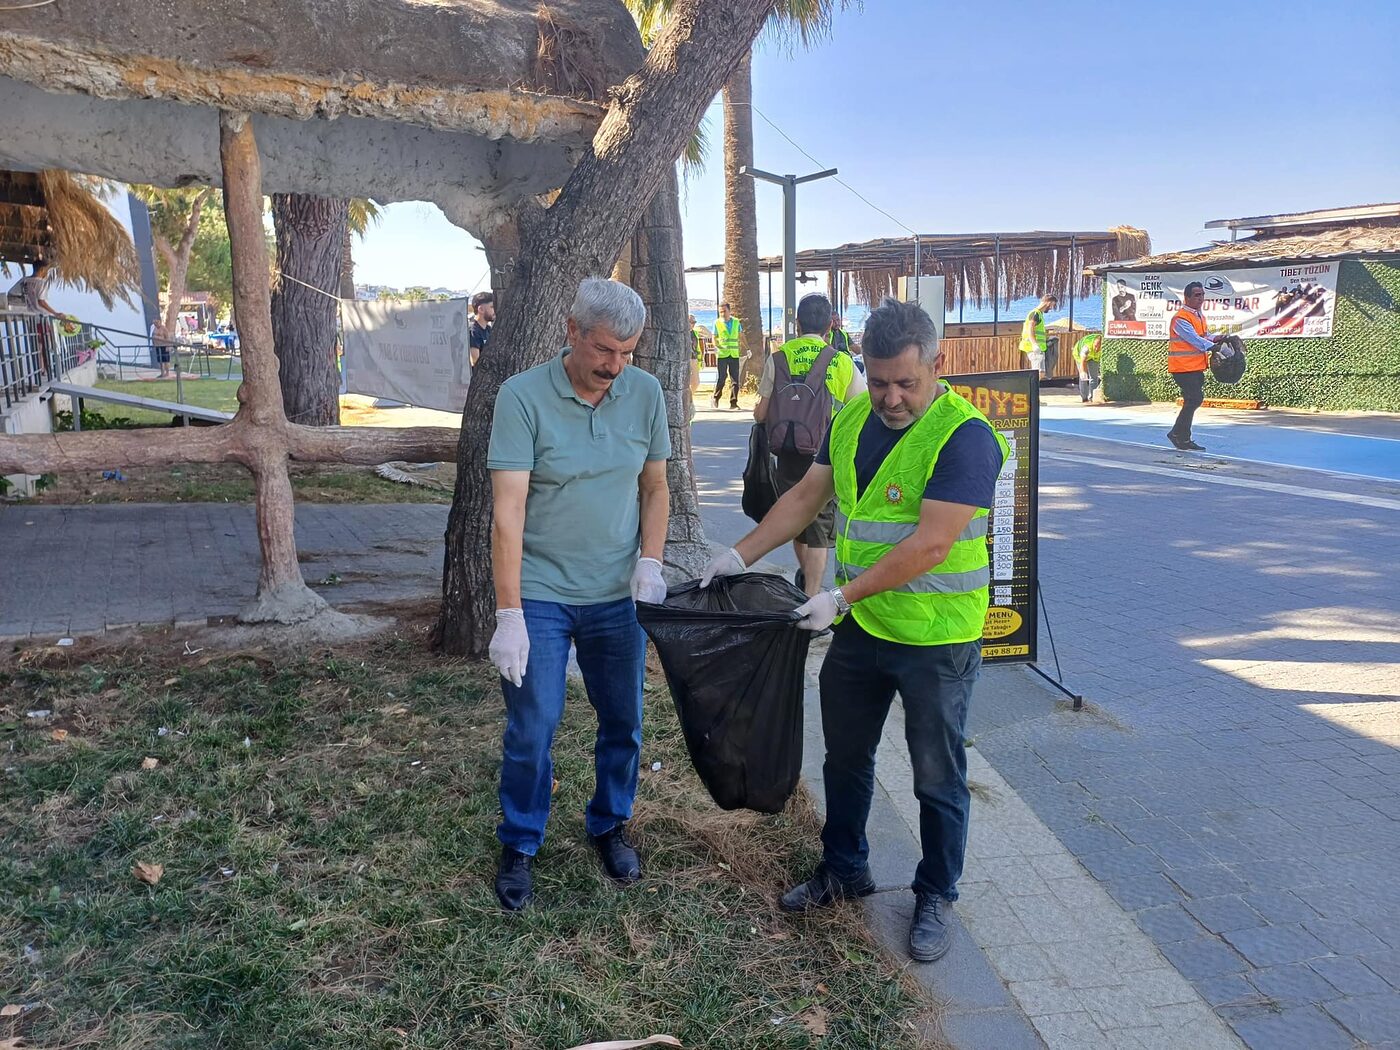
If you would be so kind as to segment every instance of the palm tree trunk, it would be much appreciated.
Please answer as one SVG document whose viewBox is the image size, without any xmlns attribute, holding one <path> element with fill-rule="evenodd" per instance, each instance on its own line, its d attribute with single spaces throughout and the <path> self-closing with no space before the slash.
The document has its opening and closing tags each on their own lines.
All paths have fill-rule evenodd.
<svg viewBox="0 0 1400 1050">
<path fill-rule="evenodd" d="M 355 300 L 354 280 L 353 233 L 347 220 L 342 240 L 341 255 L 341 267 L 339 293 L 340 298 L 344 300 Z"/>
<path fill-rule="evenodd" d="M 615 279 L 626 281 L 642 296 L 647 308 L 646 324 L 635 352 L 634 363 L 655 375 L 662 385 L 667 408 L 672 454 L 667 466 L 671 505 L 664 561 L 687 579 L 699 575 L 709 557 L 695 483 L 689 420 L 691 413 L 690 378 L 691 345 L 685 285 L 678 183 L 674 168 L 651 200 L 629 247 L 624 250 L 614 271 Z"/>
<path fill-rule="evenodd" d="M 752 108 L 752 53 L 746 50 L 739 64 L 723 88 L 725 215 L 724 295 L 743 327 L 742 343 L 747 359 L 744 366 L 747 371 L 760 372 L 767 349 L 760 306 L 754 179 L 740 173 L 740 168 L 754 165 Z"/>
<path fill-rule="evenodd" d="M 340 285 L 348 202 L 344 199 L 278 193 L 272 196 L 278 270 L 283 274 L 271 301 L 274 343 L 278 359 L 284 410 L 288 420 L 313 427 L 339 424 L 339 378 L 335 356 L 338 302 L 335 297 Z"/>
</svg>

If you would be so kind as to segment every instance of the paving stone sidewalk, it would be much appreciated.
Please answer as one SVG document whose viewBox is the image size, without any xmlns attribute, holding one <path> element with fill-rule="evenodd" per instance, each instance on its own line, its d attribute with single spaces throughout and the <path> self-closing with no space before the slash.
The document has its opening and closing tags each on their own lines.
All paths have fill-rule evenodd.
<svg viewBox="0 0 1400 1050">
<path fill-rule="evenodd" d="M 0 543 L 8 568 L 0 588 L 0 639 L 88 634 L 126 626 L 194 622 L 236 613 L 253 598 L 260 559 L 254 514 L 250 505 L 205 504 L 114 504 L 87 506 L 0 505 Z M 343 505 L 302 503 L 296 509 L 296 531 L 304 578 L 335 605 L 419 597 L 439 592 L 447 507 L 433 504 Z"/>
<path fill-rule="evenodd" d="M 1392 567 L 1400 560 L 1400 515 L 1389 509 L 1172 479 L 1053 460 L 1042 465 L 1041 575 L 1067 678 L 1099 712 L 1052 711 L 979 734 L 977 748 L 1250 1048 L 1400 1047 L 1400 673 L 1395 626 L 1400 605 Z"/>
</svg>

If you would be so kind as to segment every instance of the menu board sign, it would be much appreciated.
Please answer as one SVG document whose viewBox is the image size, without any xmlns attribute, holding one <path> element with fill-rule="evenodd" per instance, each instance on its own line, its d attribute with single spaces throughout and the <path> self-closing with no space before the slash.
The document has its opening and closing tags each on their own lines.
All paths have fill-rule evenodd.
<svg viewBox="0 0 1400 1050">
<path fill-rule="evenodd" d="M 1012 371 L 945 376 L 944 382 L 983 413 L 1008 444 L 1010 453 L 996 484 L 987 537 L 991 572 L 990 603 L 983 634 L 983 661 L 989 664 L 1035 661 L 1038 629 L 1037 608 L 1038 456 L 1039 418 L 1038 372 L 1034 370 Z"/>
</svg>

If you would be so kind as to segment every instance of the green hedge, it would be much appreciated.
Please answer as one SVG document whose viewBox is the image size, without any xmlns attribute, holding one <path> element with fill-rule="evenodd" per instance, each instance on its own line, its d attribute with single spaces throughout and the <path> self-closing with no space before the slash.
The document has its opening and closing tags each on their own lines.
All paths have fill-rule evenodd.
<svg viewBox="0 0 1400 1050">
<path fill-rule="evenodd" d="M 1339 270 L 1337 304 L 1332 337 L 1324 339 L 1255 340 L 1248 342 L 1248 372 L 1238 385 L 1224 386 L 1207 377 L 1206 397 L 1258 399 L 1271 406 L 1347 410 L 1400 411 L 1400 255 L 1370 261 L 1343 261 Z M 1105 339 L 1103 350 L 1103 387 L 1106 398 L 1117 401 L 1174 401 L 1179 392 L 1166 371 L 1167 342 L 1157 340 Z"/>
</svg>

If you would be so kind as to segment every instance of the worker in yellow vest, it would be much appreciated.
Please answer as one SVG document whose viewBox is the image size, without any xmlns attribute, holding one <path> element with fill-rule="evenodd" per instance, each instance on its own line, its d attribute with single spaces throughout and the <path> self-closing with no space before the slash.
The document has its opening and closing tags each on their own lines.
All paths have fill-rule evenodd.
<svg viewBox="0 0 1400 1050">
<path fill-rule="evenodd" d="M 700 324 L 692 313 L 688 318 L 691 331 L 692 351 L 690 386 L 692 394 L 698 392 L 700 380 L 700 371 L 704 362 L 704 353 L 708 333 L 706 328 Z"/>
<path fill-rule="evenodd" d="M 814 293 L 800 299 L 795 316 L 799 335 L 785 343 L 766 360 L 759 384 L 759 400 L 754 410 L 755 421 L 781 424 L 782 408 L 795 403 L 777 387 L 779 355 L 786 366 L 785 384 L 801 383 L 827 350 L 838 351 L 834 340 L 832 304 L 824 294 Z M 827 564 L 827 552 L 833 545 L 835 506 L 832 500 L 793 541 L 794 554 L 799 566 L 795 582 L 813 597 L 821 590 Z M 783 434 L 773 440 L 774 426 L 769 425 L 770 442 L 775 459 L 773 478 L 779 496 L 800 482 L 810 467 L 825 435 L 825 427 L 807 435 L 806 452 L 796 447 L 784 447 Z M 834 352 L 825 368 L 823 402 L 830 400 L 829 414 L 823 409 L 824 423 L 866 388 L 864 376 L 856 370 L 850 353 Z M 790 426 L 786 437 L 793 437 Z"/>
<path fill-rule="evenodd" d="M 797 607 L 801 626 L 816 631 L 837 624 L 820 676 L 827 814 L 822 836 L 823 860 L 810 879 L 782 895 L 780 906 L 801 913 L 874 892 L 864 827 L 873 797 L 875 750 L 895 692 L 902 697 L 924 853 L 913 878 L 915 904 L 909 939 L 910 956 L 923 962 L 939 958 L 951 947 L 950 909 L 962 869 L 970 813 L 963 734 L 970 696 L 981 662 L 981 642 L 989 600 L 988 513 L 1009 447 L 974 406 L 938 380 L 943 361 L 934 322 L 918 305 L 886 299 L 868 318 L 862 341 L 869 392 L 856 397 L 837 415 L 814 465 L 752 532 L 708 564 L 700 583 L 740 572 L 807 526 L 834 495 L 838 502 L 836 525 L 836 587 Z"/>
<path fill-rule="evenodd" d="M 1058 309 L 1058 298 L 1054 295 L 1048 293 L 1042 296 L 1036 308 L 1029 312 L 1023 324 L 1020 348 L 1027 359 L 1027 367 L 1040 372 L 1042 379 L 1050 378 L 1046 371 L 1046 354 L 1048 342 L 1045 317 L 1047 312 Z"/>
<path fill-rule="evenodd" d="M 1181 390 L 1182 406 L 1174 424 L 1167 436 L 1171 444 L 1179 450 L 1203 451 L 1204 447 L 1193 441 L 1191 431 L 1194 415 L 1204 399 L 1204 375 L 1210 363 L 1210 355 L 1216 345 L 1227 337 L 1223 334 L 1208 336 L 1206 322 L 1201 312 L 1205 297 L 1203 285 L 1194 281 L 1187 284 L 1183 294 L 1184 305 L 1172 318 L 1168 356 L 1168 372 Z"/>
<path fill-rule="evenodd" d="M 1078 370 L 1080 395 L 1082 403 L 1091 403 L 1101 380 L 1100 364 L 1102 341 L 1102 332 L 1090 332 L 1082 337 L 1075 343 L 1073 351 Z"/>
<path fill-rule="evenodd" d="M 717 375 L 713 398 L 713 406 L 717 410 L 727 377 L 731 382 L 730 408 L 736 410 L 740 407 L 738 401 L 740 378 L 742 323 L 732 315 L 729 302 L 720 302 L 719 316 L 714 325 L 717 365 Z"/>
</svg>

